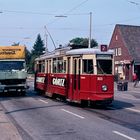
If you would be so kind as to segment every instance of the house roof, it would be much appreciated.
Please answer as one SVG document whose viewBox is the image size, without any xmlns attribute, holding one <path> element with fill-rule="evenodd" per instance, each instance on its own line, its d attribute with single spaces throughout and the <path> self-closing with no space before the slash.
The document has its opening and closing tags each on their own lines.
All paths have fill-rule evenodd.
<svg viewBox="0 0 140 140">
<path fill-rule="evenodd" d="M 134 61 L 140 61 L 140 26 L 124 25 L 117 24 L 116 27 L 117 28 L 119 29 L 122 36 L 123 40 L 125 44 L 128 49 L 129 52 L 132 57 L 133 57 Z"/>
</svg>

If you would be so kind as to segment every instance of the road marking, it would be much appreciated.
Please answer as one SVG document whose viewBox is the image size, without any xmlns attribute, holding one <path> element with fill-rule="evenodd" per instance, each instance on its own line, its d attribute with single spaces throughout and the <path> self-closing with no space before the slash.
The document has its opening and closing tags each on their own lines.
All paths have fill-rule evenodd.
<svg viewBox="0 0 140 140">
<path fill-rule="evenodd" d="M 86 118 L 84 117 L 79 115 L 69 111 L 64 109 L 60 109 L 63 111 L 73 115 L 82 119 Z"/>
<path fill-rule="evenodd" d="M 135 112 L 140 113 L 140 110 L 138 110 L 130 108 L 126 108 L 124 109 L 129 110 Z"/>
<path fill-rule="evenodd" d="M 128 136 L 124 134 L 117 131 L 113 131 L 113 133 L 117 134 L 130 140 L 136 140 L 136 139 Z"/>
<path fill-rule="evenodd" d="M 49 103 L 41 99 L 38 100 L 44 103 L 48 104 Z"/>
<path fill-rule="evenodd" d="M 130 108 L 126 108 L 124 109 L 129 110 L 135 112 L 140 113 L 140 110 L 138 110 Z M 118 108 L 108 107 L 108 109 L 116 110 Z"/>
</svg>

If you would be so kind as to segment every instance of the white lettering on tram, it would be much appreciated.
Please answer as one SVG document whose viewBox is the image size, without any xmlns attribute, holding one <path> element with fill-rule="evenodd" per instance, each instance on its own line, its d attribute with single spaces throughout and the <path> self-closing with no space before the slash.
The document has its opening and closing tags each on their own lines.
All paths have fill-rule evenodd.
<svg viewBox="0 0 140 140">
<path fill-rule="evenodd" d="M 40 83 L 44 83 L 45 81 L 45 77 L 37 77 L 36 80 L 36 82 Z"/>
<path fill-rule="evenodd" d="M 66 79 L 58 78 L 53 78 L 52 81 L 53 86 L 54 85 L 63 86 L 64 88 L 65 84 L 64 86 L 65 80 Z"/>
<path fill-rule="evenodd" d="M 103 77 L 97 77 L 98 82 L 99 81 L 103 81 Z"/>
</svg>

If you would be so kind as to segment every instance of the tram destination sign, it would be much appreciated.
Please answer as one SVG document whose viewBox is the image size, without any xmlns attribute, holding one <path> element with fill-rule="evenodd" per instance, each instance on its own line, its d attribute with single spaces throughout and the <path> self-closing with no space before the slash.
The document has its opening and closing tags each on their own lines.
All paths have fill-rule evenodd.
<svg viewBox="0 0 140 140">
<path fill-rule="evenodd" d="M 111 59 L 112 57 L 112 55 L 110 54 L 97 54 L 96 58 L 97 56 L 97 59 Z"/>
<path fill-rule="evenodd" d="M 44 83 L 45 81 L 45 77 L 37 77 L 36 80 L 36 82 L 40 83 Z"/>
</svg>

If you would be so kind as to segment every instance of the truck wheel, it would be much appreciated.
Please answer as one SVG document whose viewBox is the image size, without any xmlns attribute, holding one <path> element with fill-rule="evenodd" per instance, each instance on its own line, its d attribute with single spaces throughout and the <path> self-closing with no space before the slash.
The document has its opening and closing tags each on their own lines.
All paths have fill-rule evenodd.
<svg viewBox="0 0 140 140">
<path fill-rule="evenodd" d="M 21 96 L 25 96 L 26 94 L 26 92 L 24 90 L 22 93 L 21 91 Z"/>
</svg>

